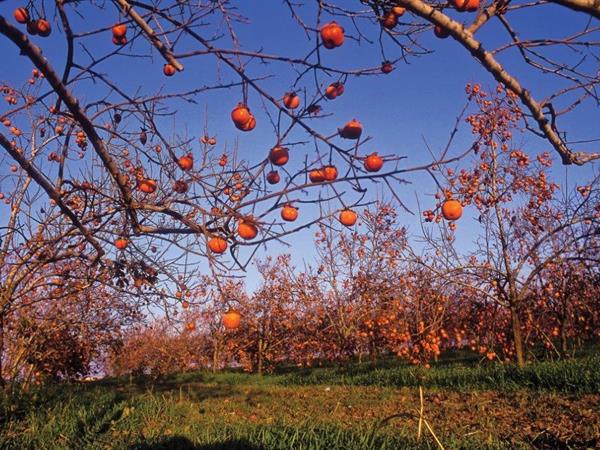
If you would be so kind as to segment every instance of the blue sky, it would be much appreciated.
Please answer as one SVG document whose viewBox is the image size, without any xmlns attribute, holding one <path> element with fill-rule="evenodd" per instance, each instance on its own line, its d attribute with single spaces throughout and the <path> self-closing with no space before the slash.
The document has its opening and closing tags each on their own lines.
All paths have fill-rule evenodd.
<svg viewBox="0 0 600 450">
<path fill-rule="evenodd" d="M 353 78 L 347 82 L 345 95 L 323 105 L 332 117 L 321 120 L 316 127 L 327 134 L 354 117 L 363 122 L 365 135 L 374 137 L 363 150 L 408 156 L 405 165 L 413 166 L 430 160 L 424 141 L 436 152 L 444 147 L 457 115 L 465 103 L 464 85 L 468 82 L 481 82 L 484 87 L 493 89 L 495 81 L 453 39 L 439 40 L 430 33 L 421 41 L 435 53 L 410 59 L 410 64 L 398 64 L 393 72 L 386 76 Z M 273 133 L 256 94 L 251 92 L 249 101 L 259 124 L 253 133 L 241 133 L 234 128 L 229 118 L 230 109 L 241 99 L 240 89 L 235 88 L 227 91 L 215 91 L 198 96 L 195 104 L 177 103 L 177 115 L 170 120 L 180 134 L 200 136 L 207 119 L 211 135 L 216 135 L 220 146 L 238 146 L 240 157 L 255 162 L 261 160 L 273 143 Z M 266 53 L 298 57 L 305 55 L 315 46 L 292 19 L 286 6 L 279 0 L 235 2 L 251 25 L 239 25 L 236 29 L 245 50 L 261 50 Z M 235 74 L 228 68 L 215 64 L 215 57 L 207 56 L 183 61 L 186 70 L 167 80 L 162 74 L 163 61 L 155 53 L 154 60 L 121 58 L 118 64 L 102 68 L 116 73 L 115 79 L 130 91 L 138 87 L 144 92 L 153 92 L 162 86 L 168 91 L 214 84 L 217 73 L 223 81 L 236 81 Z M 586 21 L 586 15 L 564 12 L 564 8 L 549 6 L 517 14 L 512 21 L 525 37 L 563 36 L 582 27 Z M 347 40 L 345 45 L 332 51 L 323 50 L 322 56 L 328 65 L 347 68 L 375 67 L 381 63 L 382 57 L 376 41 L 379 35 L 378 27 L 363 21 L 359 27 L 375 44 Z M 435 192 L 431 180 L 421 173 L 407 179 L 413 184 L 398 187 L 398 192 L 416 215 L 400 212 L 400 222 L 418 233 L 419 219 L 415 199 L 418 193 L 423 208 L 433 204 L 433 199 L 427 195 Z M 260 84 L 272 93 L 281 95 L 289 89 L 297 75 L 289 66 L 279 63 L 264 65 L 254 61 L 246 70 L 253 76 L 272 75 Z M 598 126 L 597 106 L 587 102 L 578 112 L 561 120 L 558 125 L 569 131 L 569 138 L 591 139 Z M 311 229 L 288 238 L 289 247 L 274 243 L 259 252 L 259 256 L 289 251 L 300 268 L 303 260 L 311 262 L 314 254 L 312 239 L 315 230 Z M 0 38 L 0 53 L 5 63 L 0 67 L 0 80 L 25 80 L 32 68 L 6 38 Z M 508 53 L 500 58 L 508 69 L 519 73 L 519 79 L 536 94 L 543 95 L 556 89 L 557 84 L 551 77 L 538 74 L 526 75 L 527 68 L 514 54 Z M 34 38 L 50 60 L 55 62 L 64 60 L 66 51 L 55 21 L 55 34 L 49 39 Z M 75 30 L 115 23 L 117 11 L 107 2 L 107 11 L 86 16 L 86 23 L 74 19 Z M 563 185 L 566 176 L 574 184 L 590 178 L 594 166 L 562 168 L 557 161 L 555 175 Z M 457 243 L 467 248 L 479 229 L 468 210 L 457 232 Z M 506 35 L 496 23 L 491 23 L 478 36 L 487 46 L 506 41 Z M 523 148 L 532 153 L 551 149 L 545 141 L 528 133 L 523 139 Z M 107 51 L 113 48 L 108 33 L 85 40 L 86 45 L 95 51 Z M 453 146 L 454 154 L 470 145 L 470 131 L 464 126 Z M 299 10 L 307 23 L 315 24 L 314 2 L 305 2 L 309 5 Z M 392 199 L 380 185 L 370 186 L 372 198 Z M 15 2 L 1 2 L 0 14 L 11 18 Z M 314 92 L 314 79 L 309 75 L 298 84 L 297 89 L 307 88 Z M 386 56 L 393 60 L 399 53 L 386 37 Z M 356 35 L 349 21 L 337 18 L 351 35 Z M 250 288 L 256 285 L 256 273 L 249 271 L 248 284 Z M 347 0 L 337 3 L 357 8 L 360 2 Z M 231 43 L 223 38 L 217 46 L 230 49 Z M 8 162 L 2 159 L 0 173 L 6 173 Z M 209 37 L 214 28 L 208 27 L 199 31 Z M 302 217 L 315 215 L 316 211 L 306 208 Z M 190 51 L 193 47 L 180 45 L 175 51 Z M 97 94 L 92 89 L 84 94 L 90 99 Z M 473 14 L 454 15 L 458 18 L 474 18 Z M 298 131 L 294 136 L 301 140 L 307 137 Z M 310 143 L 305 149 L 297 149 L 302 154 L 312 148 Z M 562 51 L 555 56 L 572 58 Z M 325 84 L 329 78 L 321 75 L 320 81 Z"/>
</svg>

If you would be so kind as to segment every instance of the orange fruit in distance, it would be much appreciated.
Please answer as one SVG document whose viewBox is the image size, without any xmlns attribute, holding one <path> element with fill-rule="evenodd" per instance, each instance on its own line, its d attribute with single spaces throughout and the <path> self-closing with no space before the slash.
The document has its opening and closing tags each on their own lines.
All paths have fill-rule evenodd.
<svg viewBox="0 0 600 450">
<path fill-rule="evenodd" d="M 164 75 L 169 77 L 174 75 L 175 74 L 177 70 L 172 64 L 168 63 L 163 66 L 163 71 Z"/>
<path fill-rule="evenodd" d="M 17 22 L 21 24 L 24 24 L 28 22 L 30 18 L 29 13 L 27 9 L 23 7 L 20 7 L 15 9 L 14 13 L 14 17 Z"/>
<path fill-rule="evenodd" d="M 246 240 L 250 240 L 255 238 L 258 234 L 258 230 L 255 224 L 251 220 L 247 220 L 241 219 L 238 225 L 238 234 L 242 239 Z"/>
<path fill-rule="evenodd" d="M 362 131 L 362 126 L 360 122 L 355 119 L 353 119 L 346 123 L 343 128 L 339 130 L 339 134 L 342 138 L 355 140 L 360 138 Z"/>
<path fill-rule="evenodd" d="M 369 155 L 368 155 L 364 162 L 364 165 L 365 169 L 369 172 L 378 172 L 383 166 L 383 159 L 375 152 Z"/>
<path fill-rule="evenodd" d="M 280 176 L 278 172 L 274 170 L 275 171 L 271 171 L 268 173 L 266 178 L 268 183 L 272 185 L 279 183 L 280 179 Z"/>
<path fill-rule="evenodd" d="M 298 216 L 298 209 L 290 205 L 286 205 L 282 208 L 281 212 L 281 216 L 283 220 L 290 222 L 292 222 L 296 220 Z"/>
<path fill-rule="evenodd" d="M 118 38 L 122 38 L 126 36 L 127 30 L 127 25 L 122 23 L 121 23 L 114 25 L 112 28 L 112 33 L 114 37 Z"/>
<path fill-rule="evenodd" d="M 277 166 L 283 166 L 288 162 L 289 158 L 289 151 L 286 147 L 276 146 L 271 149 L 269 155 L 269 159 L 271 163 Z"/>
<path fill-rule="evenodd" d="M 140 190 L 141 191 L 145 193 L 150 194 L 154 193 L 156 191 L 157 187 L 156 181 L 151 179 L 144 179 L 139 182 L 138 186 Z"/>
<path fill-rule="evenodd" d="M 324 181 L 325 177 L 322 169 L 315 169 L 310 171 L 309 176 L 310 181 L 314 183 L 319 183 Z"/>
<path fill-rule="evenodd" d="M 298 95 L 294 92 L 289 92 L 284 95 L 283 100 L 284 105 L 289 109 L 294 109 L 300 106 L 300 99 Z"/>
<path fill-rule="evenodd" d="M 463 208 L 460 202 L 456 200 L 451 199 L 445 201 L 442 206 L 442 213 L 443 217 L 447 220 L 458 220 L 462 216 Z"/>
<path fill-rule="evenodd" d="M 227 241 L 221 237 L 216 236 L 209 239 L 208 244 L 209 249 L 214 253 L 221 254 L 225 252 L 227 248 Z"/>
<path fill-rule="evenodd" d="M 128 245 L 128 240 L 125 238 L 117 238 L 114 243 L 116 248 L 120 250 L 124 250 Z"/>
<path fill-rule="evenodd" d="M 38 35 L 45 37 L 49 36 L 51 33 L 51 26 L 49 22 L 47 20 L 43 19 L 39 19 L 38 21 L 37 19 L 36 27 Z"/>
<path fill-rule="evenodd" d="M 352 226 L 356 223 L 357 219 L 357 213 L 349 209 L 345 209 L 341 211 L 339 216 L 339 220 L 343 225 L 348 227 Z"/>
<path fill-rule="evenodd" d="M 232 110 L 231 115 L 232 120 L 237 128 L 243 127 L 250 119 L 252 117 L 250 112 L 246 105 L 242 103 L 238 103 L 238 105 Z"/>
<path fill-rule="evenodd" d="M 321 29 L 320 33 L 324 48 L 331 49 L 341 46 L 344 42 L 345 37 L 344 34 L 344 30 L 337 22 L 333 21 L 324 25 Z"/>
<path fill-rule="evenodd" d="M 336 167 L 332 165 L 328 165 L 323 168 L 322 171 L 325 181 L 333 181 L 337 179 L 338 173 L 338 171 Z"/>
<path fill-rule="evenodd" d="M 195 330 L 196 326 L 194 322 L 188 322 L 186 325 L 187 330 L 189 331 L 193 331 Z"/>
<path fill-rule="evenodd" d="M 230 330 L 234 330 L 239 328 L 241 320 L 241 314 L 237 311 L 233 309 L 229 309 L 223 316 L 223 324 L 226 329 Z"/>
<path fill-rule="evenodd" d="M 178 159 L 178 164 L 181 169 L 185 171 L 190 171 L 193 167 L 193 158 L 191 154 L 188 154 L 183 156 Z"/>
</svg>

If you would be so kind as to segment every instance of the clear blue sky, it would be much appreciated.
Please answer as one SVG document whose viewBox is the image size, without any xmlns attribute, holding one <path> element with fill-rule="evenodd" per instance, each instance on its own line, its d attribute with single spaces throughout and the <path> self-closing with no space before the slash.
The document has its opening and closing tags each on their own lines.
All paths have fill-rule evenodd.
<svg viewBox="0 0 600 450">
<path fill-rule="evenodd" d="M 424 140 L 435 150 L 440 150 L 445 144 L 455 119 L 465 102 L 464 86 L 468 82 L 481 82 L 487 89 L 495 86 L 494 80 L 452 39 L 438 40 L 431 34 L 422 40 L 435 53 L 410 60 L 410 65 L 399 64 L 389 76 L 353 78 L 346 84 L 346 93 L 335 101 L 325 103 L 326 112 L 334 115 L 319 122 L 318 129 L 331 133 L 340 125 L 354 117 L 363 123 L 366 134 L 374 138 L 363 150 L 407 156 L 406 165 L 411 166 L 430 160 Z M 197 104 L 178 103 L 174 123 L 179 133 L 201 136 L 206 119 L 212 135 L 216 135 L 220 146 L 238 146 L 240 156 L 254 162 L 261 160 L 273 143 L 273 133 L 256 94 L 251 92 L 249 101 L 259 124 L 253 133 L 239 133 L 230 122 L 229 113 L 242 96 L 238 88 L 227 91 L 215 91 L 196 97 Z M 282 1 L 234 1 L 252 25 L 237 25 L 237 31 L 245 50 L 261 50 L 266 53 L 303 57 L 314 47 L 291 17 L 289 11 Z M 122 66 L 102 67 L 107 71 L 119 71 L 116 80 L 130 91 L 139 86 L 143 92 L 150 93 L 162 86 L 168 91 L 192 88 L 214 83 L 217 70 L 223 81 L 236 81 L 235 74 L 226 67 L 216 65 L 213 55 L 184 61 L 185 71 L 167 80 L 162 74 L 163 60 L 155 54 L 155 59 L 121 59 Z M 526 31 L 522 37 L 564 36 L 582 27 L 586 21 L 586 15 L 564 12 L 564 8 L 550 7 L 523 13 L 514 19 L 515 27 Z M 322 51 L 327 65 L 349 68 L 377 67 L 382 60 L 378 45 L 348 40 L 344 46 L 334 51 Z M 288 66 L 278 63 L 263 65 L 255 61 L 247 67 L 253 77 L 267 74 L 275 76 L 261 84 L 272 93 L 281 95 L 291 87 L 296 75 Z M 1 37 L 0 49 L 4 61 L 0 69 L 0 81 L 26 80 L 32 68 L 8 40 Z M 599 126 L 596 106 L 588 103 L 583 106 L 581 112 L 560 121 L 561 128 L 569 130 L 569 138 L 590 139 Z M 290 252 L 298 266 L 313 259 L 313 229 L 287 238 L 292 247 L 272 244 L 258 255 Z M 398 187 L 398 191 L 415 213 L 417 192 L 424 208 L 434 203 L 426 194 L 435 192 L 431 182 L 423 173 L 408 179 L 412 184 Z M 65 49 L 57 22 L 53 22 L 56 31 L 50 39 L 34 38 L 52 62 L 62 70 L 57 61 L 64 61 Z M 536 75 L 519 77 L 536 94 L 543 95 L 555 89 L 557 84 L 548 76 Z M 593 166 L 563 168 L 557 163 L 555 173 L 562 185 L 566 173 L 572 183 L 589 179 Z M 467 214 L 457 233 L 458 244 L 468 247 L 477 231 L 477 223 Z M 107 2 L 107 12 L 86 17 L 89 26 L 110 25 L 116 21 L 117 11 Z M 490 24 L 477 36 L 485 43 L 493 44 L 507 39 L 496 24 Z M 522 146 L 531 153 L 550 149 L 548 143 L 528 133 Z M 109 50 L 113 48 L 108 33 L 84 41 L 94 50 Z M 453 147 L 454 154 L 470 145 L 470 131 L 464 126 Z M 507 54 L 501 59 L 508 69 L 523 73 L 524 65 L 513 55 Z M 417 233 L 420 216 L 401 213 L 401 221 Z M 300 10 L 306 23 L 315 24 L 314 2 L 307 2 L 308 6 Z M 1 2 L 0 13 L 11 20 L 16 2 Z M 375 42 L 380 30 L 363 22 L 360 29 Z M 371 195 L 391 199 L 382 187 L 371 185 Z M 314 78 L 308 75 L 297 87 L 314 90 Z M 400 52 L 387 42 L 386 57 L 395 59 Z M 347 0 L 339 3 L 354 8 L 364 8 L 358 1 Z M 349 34 L 356 35 L 350 22 L 339 19 Z M 248 287 L 256 286 L 255 272 L 248 273 Z M 86 25 L 74 18 L 75 31 L 83 30 Z M 8 171 L 8 161 L 2 160 L 0 174 Z M 230 49 L 231 42 L 223 39 L 218 46 Z M 178 46 L 176 52 L 189 51 L 192 47 Z M 317 214 L 306 207 L 303 216 Z M 208 37 L 214 28 L 199 31 Z M 93 90 L 86 94 L 88 99 L 96 98 Z M 297 132 L 294 137 L 306 139 L 304 134 Z M 2 103 L 0 114 L 7 107 Z M 456 17 L 475 17 L 470 14 Z"/>
</svg>

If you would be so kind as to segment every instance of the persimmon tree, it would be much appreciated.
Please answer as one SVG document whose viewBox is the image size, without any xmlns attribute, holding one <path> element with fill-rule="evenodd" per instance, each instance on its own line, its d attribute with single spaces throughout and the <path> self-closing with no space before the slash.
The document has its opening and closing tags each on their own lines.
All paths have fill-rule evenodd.
<svg viewBox="0 0 600 450">
<path fill-rule="evenodd" d="M 550 154 L 545 152 L 531 158 L 517 143 L 518 125 L 524 117 L 513 93 L 498 86 L 496 94 L 490 95 L 475 85 L 468 88 L 468 93 L 477 106 L 477 110 L 467 118 L 476 137 L 476 155 L 470 168 L 448 169 L 445 175 L 447 185 L 436 194 L 438 209 L 424 211 L 425 221 L 444 221 L 442 236 L 438 240 L 427 233 L 433 250 L 438 257 L 438 264 L 429 268 L 446 277 L 456 277 L 457 282 L 477 288 L 479 294 L 475 297 L 489 299 L 508 313 L 501 322 L 507 323 L 511 338 L 505 341 L 511 345 L 503 351 L 522 365 L 525 361 L 526 354 L 524 333 L 531 337 L 529 330 L 533 325 L 526 315 L 526 300 L 542 272 L 562 259 L 570 263 L 576 259 L 586 260 L 581 250 L 584 241 L 596 250 L 595 228 L 598 222 L 598 201 L 596 187 L 584 186 L 586 195 L 577 197 L 570 193 L 570 203 L 559 202 L 558 193 L 559 185 L 551 180 L 549 172 L 552 162 Z M 454 235 L 463 205 L 471 205 L 476 208 L 482 231 L 476 252 L 462 254 L 453 247 Z M 454 216 L 445 208 L 451 201 L 456 204 L 457 212 Z"/>
<path fill-rule="evenodd" d="M 132 305 L 115 299 L 110 290 L 96 284 L 93 289 L 81 289 L 80 281 L 68 280 L 59 287 L 48 286 L 46 291 L 65 290 L 61 296 L 36 292 L 34 296 L 23 300 L 6 317 L 4 358 L 5 368 L 4 378 L 15 386 L 16 381 L 23 387 L 27 387 L 32 381 L 37 383 L 77 378 L 93 372 L 102 373 L 105 369 L 105 358 L 120 342 L 122 336 L 127 328 L 141 319 L 139 313 L 133 309 Z"/>
<path fill-rule="evenodd" d="M 386 302 L 391 301 L 401 268 L 398 263 L 398 259 L 406 243 L 405 229 L 398 224 L 396 211 L 389 204 L 376 204 L 362 212 L 356 226 L 352 226 L 348 231 L 342 230 L 343 224 L 337 221 L 322 225 L 315 237 L 318 255 L 316 271 L 314 276 L 316 284 L 312 295 L 322 298 L 326 337 L 323 341 L 323 353 L 334 359 L 342 359 L 362 353 L 370 353 L 374 358 L 379 348 L 373 345 L 377 337 L 371 332 L 364 333 L 365 323 L 376 316 Z"/>
<path fill-rule="evenodd" d="M 163 2 L 156 4 L 120 1 L 99 5 L 62 2 L 40 6 L 33 3 L 15 11 L 14 17 L 0 19 L 0 31 L 33 68 L 32 77 L 21 86 L 3 86 L 10 109 L 1 115 L 13 137 L 3 135 L 0 142 L 7 153 L 42 186 L 100 255 L 100 241 L 115 241 L 118 235 L 139 236 L 136 246 L 150 248 L 141 237 L 165 238 L 170 235 L 186 236 L 185 249 L 207 256 L 207 240 L 224 238 L 234 249 L 270 240 L 293 231 L 267 216 L 304 189 L 347 183 L 358 189 L 372 174 L 363 167 L 362 145 L 346 145 L 339 137 L 354 141 L 362 135 L 361 123 L 340 121 L 340 132 L 319 131 L 317 119 L 327 100 L 342 94 L 341 85 L 357 76 L 386 74 L 382 67 L 343 69 L 329 66 L 326 54 L 358 37 L 381 27 L 380 42 L 382 50 L 399 47 L 402 56 L 390 59 L 390 64 L 425 52 L 418 42 L 430 23 L 437 26 L 464 47 L 525 106 L 528 117 L 567 163 L 582 163 L 598 155 L 573 152 L 556 127 L 556 118 L 594 96 L 597 73 L 586 64 L 570 64 L 545 57 L 546 48 L 577 49 L 583 53 L 592 52 L 595 27 L 586 27 L 572 37 L 542 41 L 520 40 L 508 19 L 524 10 L 506 3 L 455 5 L 394 1 L 357 2 L 347 7 L 320 2 L 311 24 L 307 18 L 315 12 L 301 4 L 284 4 L 307 36 L 307 56 L 273 55 L 246 49 L 236 30 L 244 25 L 243 17 L 230 2 Z M 194 102 L 207 91 L 229 88 L 239 93 L 239 102 L 232 101 L 232 119 L 242 133 L 268 122 L 273 131 L 273 141 L 265 143 L 262 158 L 246 158 L 224 154 L 207 128 L 205 136 L 188 136 L 174 131 L 165 119 L 175 113 L 177 102 Z M 543 101 L 534 101 L 532 94 L 499 64 L 497 53 L 518 49 L 533 72 L 551 73 L 566 84 Z M 162 58 L 170 92 L 150 92 L 124 82 L 115 62 L 135 56 Z M 175 82 L 186 64 L 193 65 L 196 59 L 218 64 L 234 77 L 230 84 L 215 77 L 215 84 L 195 89 Z M 86 197 L 86 210 L 111 208 L 120 226 L 100 231 L 66 206 L 66 200 L 85 191 L 96 193 Z M 21 159 L 20 149 L 29 150 L 33 134 L 43 130 L 55 140 L 44 152 L 61 174 L 52 182 L 47 181 L 51 173 Z M 261 79 L 265 74 L 253 68 L 253 61 L 267 61 L 284 68 L 299 68 L 289 93 L 271 93 Z M 495 51 L 485 51 L 474 36 L 496 19 L 505 27 L 509 42 Z M 315 146 L 306 153 L 299 144 L 292 148 L 291 159 L 303 163 L 292 165 L 277 188 L 266 180 L 271 165 L 284 164 L 295 136 L 303 136 Z M 261 234 L 250 244 L 235 236 L 239 220 L 256 221 Z M 67 54 L 52 60 L 43 57 L 43 47 L 63 39 Z M 389 179 L 411 170 L 390 165 L 379 177 Z M 562 6 L 593 15 L 596 9 L 571 2 Z M 319 169 L 334 166 L 336 177 L 320 179 Z M 465 27 L 456 20 L 468 17 L 474 22 Z M 334 73 L 338 78 L 330 90 L 329 74 Z M 78 157 L 77 172 L 86 174 L 83 180 L 72 170 Z M 99 37 L 106 39 L 106 47 L 92 41 Z M 34 123 L 23 124 L 24 116 L 36 118 Z M 316 182 L 310 183 L 306 176 L 312 171 Z M 97 164 L 94 172 L 79 169 Z M 261 113 L 249 103 L 262 104 Z M 552 105 L 566 100 L 560 109 Z M 278 149 L 268 159 L 270 148 Z M 321 217 L 311 217 L 303 226 Z M 535 4 L 527 9 L 547 7 Z M 78 20 L 93 16 L 98 20 Z M 471 16 L 463 11 L 478 11 Z"/>
<path fill-rule="evenodd" d="M 484 3 L 474 0 L 447 3 L 418 0 L 367 0 L 350 2 L 282 3 L 284 9 L 307 38 L 296 46 L 298 55 L 270 53 L 261 42 L 243 42 L 240 34 L 253 26 L 232 1 L 115 1 L 97 3 L 57 1 L 29 2 L 0 15 L 0 34 L 8 50 L 5 60 L 28 68 L 32 75 L 20 80 L 2 80 L 0 87 L 7 106 L 1 112 L 0 198 L 11 206 L 1 236 L 4 248 L 0 254 L 0 332 L 8 311 L 25 298 L 46 298 L 36 286 L 65 264 L 81 265 L 82 282 L 121 293 L 134 306 L 158 306 L 172 320 L 174 305 L 193 304 L 178 326 L 187 325 L 202 306 L 226 305 L 227 298 L 219 277 L 246 268 L 261 245 L 286 239 L 290 234 L 337 217 L 344 226 L 355 226 L 358 208 L 372 201 L 369 190 L 376 181 L 405 209 L 397 190 L 414 174 L 435 173 L 475 152 L 477 166 L 458 174 L 447 172 L 448 188 L 440 187 L 440 207 L 447 218 L 459 218 L 463 206 L 472 204 L 480 211 L 486 235 L 497 241 L 498 247 L 482 246 L 459 280 L 508 312 L 517 361 L 523 363 L 522 308 L 530 292 L 520 277 L 531 271 L 528 286 L 551 259 L 525 249 L 543 249 L 555 227 L 572 230 L 569 220 L 595 227 L 594 199 L 552 223 L 549 203 L 558 187 L 548 179 L 549 151 L 535 159 L 522 149 L 511 147 L 513 130 L 520 126 L 543 138 L 565 164 L 583 164 L 600 157 L 599 152 L 581 150 L 595 144 L 595 136 L 567 137 L 563 118 L 585 118 L 596 105 L 598 27 L 587 19 L 598 17 L 598 7 L 582 0 L 535 1 L 522 6 L 503 0 Z M 481 110 L 468 118 L 477 141 L 461 153 L 452 154 L 450 144 L 429 162 L 411 167 L 395 149 L 375 151 L 357 110 L 330 123 L 330 104 L 346 94 L 356 78 L 387 76 L 400 64 L 429 56 L 431 33 L 448 41 L 432 40 L 441 53 L 451 42 L 466 50 L 499 84 L 497 97 L 484 96 L 479 86 L 469 86 L 469 94 Z M 383 248 L 360 233 L 340 240 L 323 264 L 325 272 L 305 276 L 306 299 L 323 289 L 327 308 L 307 304 L 335 342 L 325 355 L 352 355 L 359 346 L 373 345 L 356 333 L 365 316 L 384 310 L 395 294 L 389 281 L 400 279 L 396 249 L 402 238 Z M 216 137 L 210 108 L 189 119 L 189 110 L 208 97 L 230 104 L 230 133 Z M 353 60 L 341 66 L 334 57 L 339 46 L 378 45 L 376 61 Z M 537 36 L 516 27 L 526 17 L 542 17 L 559 26 L 556 34 Z M 438 242 L 433 246 L 440 256 L 431 267 L 447 276 L 456 272 L 455 252 Z M 530 203 L 518 206 L 519 231 L 514 229 L 509 197 L 519 195 Z M 202 294 L 202 273 L 213 277 L 216 296 Z M 190 131 L 190 122 L 199 120 L 205 114 L 203 132 Z M 208 75 L 203 85 L 186 73 L 198 70 Z M 575 17 L 568 25 L 552 16 L 559 11 Z M 375 301 L 365 289 L 372 280 L 378 288 Z M 336 240 L 327 224 L 321 231 L 325 240 Z M 442 220 L 433 210 L 426 212 L 428 220 Z M 135 73 L 158 74 L 144 82 Z M 591 233 L 580 228 L 576 241 Z M 215 345 L 221 346 L 221 331 L 216 331 Z M 214 330 L 220 330 L 219 317 L 213 318 Z M 250 138 L 262 130 L 260 143 Z M 539 271 L 530 267 L 540 257 Z M 431 315 L 436 331 L 440 320 Z M 356 266 L 343 267 L 342 259 Z"/>
<path fill-rule="evenodd" d="M 0 132 L 2 195 L 26 223 L 40 207 L 51 217 L 60 217 L 60 226 L 77 245 L 77 257 L 91 267 L 99 265 L 115 275 L 118 288 L 143 297 L 143 301 L 166 310 L 179 304 L 178 293 L 193 292 L 208 266 L 212 275 L 245 268 L 260 245 L 278 240 L 347 209 L 346 216 L 352 217 L 352 206 L 362 203 L 372 180 L 382 181 L 393 192 L 409 175 L 460 157 L 444 153 L 427 164 L 412 167 L 399 164 L 401 155 L 378 156 L 368 145 L 367 132 L 359 121 L 340 117 L 338 130 L 327 124 L 327 103 L 344 94 L 344 86 L 355 76 L 382 74 L 368 67 L 344 69 L 327 64 L 325 52 L 349 44 L 340 25 L 320 19 L 309 30 L 306 57 L 278 56 L 246 50 L 238 38 L 238 29 L 245 26 L 243 18 L 230 2 L 167 2 L 156 4 L 120 1 L 103 4 L 62 2 L 38 4 L 34 1 L 15 8 L 12 16 L 0 15 L 0 35 L 12 50 L 11 58 L 32 71 L 26 79 L 1 81 L 7 107 L 0 114 L 5 131 Z M 219 95 L 232 105 L 229 136 L 215 136 L 209 124 L 219 119 L 199 110 L 197 120 L 205 113 L 203 132 L 194 134 L 187 131 L 188 117 L 177 112 L 185 105 L 196 105 L 206 95 Z M 203 87 L 181 73 L 185 65 L 200 66 L 215 73 Z M 257 61 L 273 63 L 275 75 L 289 85 L 288 92 L 274 92 L 267 80 L 273 75 L 254 65 Z M 267 139 L 257 144 L 260 152 L 241 151 L 254 129 L 268 130 Z M 165 81 L 143 84 L 129 74 L 135 70 L 155 73 Z M 29 210 L 18 208 L 19 196 L 33 198 Z M 294 16 L 301 27 L 306 26 L 300 16 Z M 318 207 L 328 200 L 331 208 Z"/>
<path fill-rule="evenodd" d="M 271 370 L 280 362 L 295 361 L 294 352 L 294 344 L 299 337 L 297 328 L 303 323 L 301 315 L 301 310 L 294 286 L 294 270 L 290 263 L 290 257 L 283 255 L 275 258 L 257 262 L 258 270 L 262 279 L 259 287 L 247 299 L 241 306 L 240 311 L 244 319 L 244 323 L 238 330 L 234 338 L 243 360 L 248 361 L 251 369 L 259 374 L 263 373 L 265 369 Z"/>
</svg>

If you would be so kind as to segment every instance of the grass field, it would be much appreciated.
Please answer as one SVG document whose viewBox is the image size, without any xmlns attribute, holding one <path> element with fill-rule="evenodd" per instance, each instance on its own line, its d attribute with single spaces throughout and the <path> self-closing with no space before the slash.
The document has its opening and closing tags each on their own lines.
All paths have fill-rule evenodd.
<svg viewBox="0 0 600 450">
<path fill-rule="evenodd" d="M 424 415 L 445 448 L 498 449 L 502 448 L 591 449 L 600 448 L 600 356 L 589 356 L 570 361 L 535 363 L 521 369 L 512 366 L 490 365 L 479 366 L 459 361 L 447 362 L 424 372 L 389 361 L 376 364 L 353 364 L 347 367 L 288 371 L 263 377 L 232 372 L 213 374 L 202 372 L 182 374 L 159 380 L 108 380 L 87 384 L 58 385 L 2 398 L 0 448 L 13 449 L 336 449 L 395 449 L 440 448 L 424 428 L 423 438 L 417 443 L 419 396 L 418 387 L 421 378 L 425 387 Z"/>
</svg>

